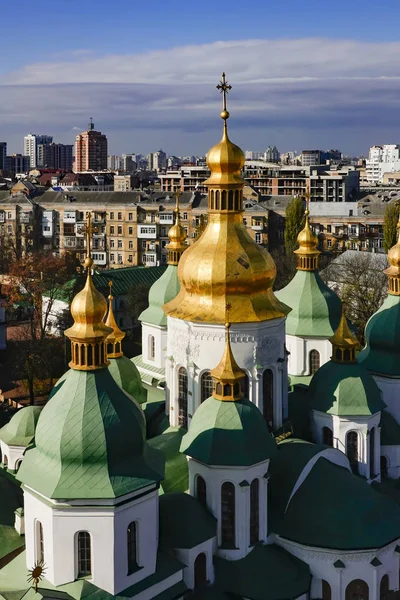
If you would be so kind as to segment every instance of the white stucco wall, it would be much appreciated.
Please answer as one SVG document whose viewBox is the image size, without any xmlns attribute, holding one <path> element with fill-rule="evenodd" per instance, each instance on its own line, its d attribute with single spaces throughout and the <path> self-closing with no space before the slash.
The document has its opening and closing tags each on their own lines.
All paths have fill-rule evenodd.
<svg viewBox="0 0 400 600">
<path fill-rule="evenodd" d="M 19 467 L 23 457 L 26 447 L 24 446 L 11 446 L 0 440 L 0 446 L 3 466 L 5 463 L 8 469 L 12 471 L 16 471 Z M 5 457 L 7 457 L 7 461 L 5 461 Z"/>
<path fill-rule="evenodd" d="M 196 559 L 200 554 L 204 553 L 206 557 L 206 567 L 207 575 L 206 577 L 208 582 L 213 583 L 214 581 L 214 571 L 213 558 L 216 548 L 216 538 L 212 538 L 190 549 L 184 549 L 178 548 L 174 549 L 176 553 L 176 558 L 186 565 L 184 572 L 184 581 L 189 589 L 194 589 L 195 585 L 195 572 L 194 567 Z"/>
<path fill-rule="evenodd" d="M 330 360 L 332 353 L 332 346 L 328 339 L 318 338 L 311 338 L 299 337 L 287 334 L 286 337 L 286 345 L 289 353 L 288 360 L 288 374 L 294 376 L 306 376 L 310 375 L 310 362 L 309 355 L 312 350 L 318 350 L 320 357 L 320 366 L 321 366 Z"/>
<path fill-rule="evenodd" d="M 376 382 L 378 386 L 382 392 L 382 398 L 386 406 L 386 410 L 391 413 L 398 423 L 400 423 L 400 405 L 399 401 L 400 393 L 400 378 L 396 378 L 384 377 L 380 375 L 373 375 Z"/>
<path fill-rule="evenodd" d="M 167 332 L 166 328 L 153 325 L 146 323 L 142 323 L 142 358 L 144 363 L 158 368 L 165 368 L 165 358 L 167 347 Z M 154 359 L 151 358 L 150 347 L 150 341 L 152 335 L 154 337 L 155 345 L 154 350 L 155 352 Z"/>
<path fill-rule="evenodd" d="M 396 479 L 400 477 L 400 446 L 396 445 L 381 445 L 381 456 L 385 457 L 387 462 L 387 473 L 389 478 Z"/>
</svg>

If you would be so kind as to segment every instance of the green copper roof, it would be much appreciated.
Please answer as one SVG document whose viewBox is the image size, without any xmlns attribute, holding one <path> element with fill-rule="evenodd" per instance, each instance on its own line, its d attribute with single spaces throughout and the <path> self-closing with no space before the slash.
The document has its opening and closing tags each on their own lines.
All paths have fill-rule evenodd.
<svg viewBox="0 0 400 600">
<path fill-rule="evenodd" d="M 334 415 L 345 416 L 367 416 L 377 413 L 385 407 L 380 390 L 371 374 L 361 365 L 357 363 L 346 364 L 327 361 L 314 375 L 309 386 L 308 399 L 310 407 L 319 411 Z"/>
<path fill-rule="evenodd" d="M 271 460 L 270 499 L 270 515 L 272 531 L 287 539 L 309 546 L 349 551 L 383 547 L 400 537 L 400 507 L 392 500 L 380 494 L 370 487 L 365 479 L 352 474 L 349 470 L 321 457 L 315 463 L 287 505 L 287 492 L 282 496 L 282 490 L 292 490 L 297 478 L 293 481 L 292 461 L 298 459 L 299 443 L 286 446 L 278 466 Z M 304 468 L 310 459 L 304 457 Z M 289 476 L 290 483 L 285 482 Z"/>
<path fill-rule="evenodd" d="M 70 370 L 61 386 L 44 407 L 37 425 L 34 449 L 28 449 L 17 476 L 23 483 L 50 498 L 114 498 L 159 481 L 164 477 L 164 461 L 162 455 L 148 445 L 145 439 L 145 420 L 141 407 L 117 385 L 107 369 L 89 372 Z"/>
<path fill-rule="evenodd" d="M 16 531 L 14 525 L 15 518 L 14 511 L 18 508 L 23 506 L 23 492 L 18 482 L 2 469 L 0 469 L 0 569 L 1 571 L 2 562 L 8 554 L 24 546 L 24 537 L 20 536 Z"/>
<path fill-rule="evenodd" d="M 400 426 L 392 415 L 387 411 L 383 410 L 381 414 L 381 445 L 400 445 Z"/>
<path fill-rule="evenodd" d="M 165 272 L 161 276 L 151 287 L 149 293 L 149 307 L 142 312 L 139 318 L 140 321 L 160 326 L 167 326 L 167 318 L 162 308 L 164 304 L 168 303 L 176 297 L 180 290 L 180 286 L 177 271 L 177 266 L 173 265 L 169 265 Z"/>
<path fill-rule="evenodd" d="M 193 548 L 203 542 L 216 536 L 217 532 L 217 520 L 209 512 L 198 500 L 186 493 L 168 493 L 160 497 L 159 502 L 159 533 L 160 547 L 164 549 L 187 548 Z"/>
<path fill-rule="evenodd" d="M 125 356 L 120 356 L 122 357 L 108 359 L 110 363 L 108 369 L 115 382 L 127 393 L 133 397 L 139 404 L 146 403 L 147 393 L 142 384 L 139 372 L 135 364 Z"/>
<path fill-rule="evenodd" d="M 29 406 L 19 410 L 4 427 L 0 428 L 0 440 L 9 445 L 22 446 L 27 447 L 34 437 L 37 423 L 41 410 L 41 408 L 37 406 Z"/>
<path fill-rule="evenodd" d="M 329 338 L 333 335 L 339 324 L 343 305 L 338 297 L 323 281 L 317 271 L 299 271 L 288 285 L 275 293 L 278 299 L 292 308 L 286 319 L 286 333 L 297 336 Z"/>
<path fill-rule="evenodd" d="M 213 465 L 240 466 L 248 466 L 269 459 L 276 451 L 275 440 L 269 432 L 263 416 L 257 407 L 251 402 L 244 398 L 238 401 L 220 401 L 210 397 L 201 404 L 194 414 L 188 431 L 182 440 L 180 451 L 206 464 Z"/>
<path fill-rule="evenodd" d="M 138 266 L 98 271 L 93 276 L 93 282 L 96 288 L 103 292 L 106 297 L 109 293 L 109 281 L 113 281 L 113 295 L 118 296 L 124 295 L 138 284 L 142 284 L 151 285 L 158 280 L 167 268 L 166 264 L 161 266 L 149 267 Z"/>
<path fill-rule="evenodd" d="M 363 364 L 366 368 L 372 372 L 388 376 L 400 377 L 400 296 L 388 295 L 380 308 L 368 321 L 365 331 L 366 345 L 364 349 L 358 356 L 358 361 Z"/>
<path fill-rule="evenodd" d="M 148 440 L 149 445 L 153 448 L 160 450 L 163 454 L 165 458 L 165 476 L 162 482 L 162 489 L 165 493 L 176 492 L 186 492 L 189 487 L 188 463 L 185 455 L 180 452 L 181 441 L 185 431 L 181 429 L 170 427 L 160 435 Z"/>
<path fill-rule="evenodd" d="M 297 598 L 309 592 L 311 580 L 310 570 L 307 564 L 293 556 L 277 545 L 257 545 L 245 558 L 234 561 L 224 559 L 219 557 L 215 557 L 215 575 L 216 585 L 226 592 L 236 594 L 241 598 L 247 598 L 253 600 L 285 600 Z"/>
</svg>

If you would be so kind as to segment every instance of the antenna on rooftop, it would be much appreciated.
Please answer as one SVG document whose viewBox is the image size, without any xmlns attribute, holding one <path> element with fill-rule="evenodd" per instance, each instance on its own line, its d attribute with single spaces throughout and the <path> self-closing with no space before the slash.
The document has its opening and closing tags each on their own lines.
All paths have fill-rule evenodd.
<svg viewBox="0 0 400 600">
<path fill-rule="evenodd" d="M 94 126 L 93 119 L 94 118 L 90 117 L 90 122 L 88 128 L 91 132 L 92 131 L 94 130 Z"/>
</svg>

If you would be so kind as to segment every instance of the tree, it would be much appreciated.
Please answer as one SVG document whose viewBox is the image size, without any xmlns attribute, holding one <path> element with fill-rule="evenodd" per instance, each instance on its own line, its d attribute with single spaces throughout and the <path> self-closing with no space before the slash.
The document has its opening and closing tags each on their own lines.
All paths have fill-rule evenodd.
<svg viewBox="0 0 400 600">
<path fill-rule="evenodd" d="M 399 217 L 400 209 L 400 205 L 397 203 L 391 203 L 386 206 L 386 209 L 384 218 L 383 233 L 384 238 L 383 240 L 383 244 L 386 254 L 392 246 L 396 243 L 397 239 L 397 225 Z"/>
<path fill-rule="evenodd" d="M 277 248 L 272 251 L 271 254 L 276 266 L 277 272 L 276 278 L 274 284 L 274 290 L 279 290 L 287 285 L 292 279 L 296 273 L 296 256 L 292 253 L 286 254 L 283 248 Z"/>
<path fill-rule="evenodd" d="M 144 283 L 140 283 L 133 288 L 129 289 L 126 296 L 127 306 L 127 310 L 128 314 L 132 317 L 134 321 L 137 321 L 141 313 L 147 308 L 148 304 L 148 298 L 150 286 Z"/>
<path fill-rule="evenodd" d="M 304 227 L 305 219 L 304 214 L 305 212 L 303 199 L 299 197 L 294 197 L 287 207 L 286 212 L 285 231 L 284 236 L 285 242 L 286 254 L 292 254 L 296 247 L 298 234 Z"/>
<path fill-rule="evenodd" d="M 341 298 L 344 305 L 346 316 L 355 327 L 357 336 L 363 346 L 365 341 L 364 334 L 366 325 L 369 319 L 380 307 L 387 294 L 387 280 L 383 271 L 387 265 L 386 256 L 362 252 L 351 251 L 343 254 L 320 273 L 324 280 L 332 286 Z"/>
</svg>

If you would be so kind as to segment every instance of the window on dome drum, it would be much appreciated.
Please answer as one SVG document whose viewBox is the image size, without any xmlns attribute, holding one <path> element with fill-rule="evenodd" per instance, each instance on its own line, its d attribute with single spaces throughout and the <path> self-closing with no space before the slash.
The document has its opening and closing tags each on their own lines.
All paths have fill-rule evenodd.
<svg viewBox="0 0 400 600">
<path fill-rule="evenodd" d="M 329 583 L 327 581 L 323 580 L 322 581 L 322 600 L 331 600 L 332 595 L 331 591 L 331 587 Z"/>
<path fill-rule="evenodd" d="M 196 479 L 196 492 L 197 500 L 206 507 L 207 494 L 206 487 L 206 483 L 204 479 L 199 475 Z"/>
<path fill-rule="evenodd" d="M 196 588 L 207 583 L 207 562 L 205 553 L 201 553 L 195 558 L 194 569 L 194 587 Z"/>
<path fill-rule="evenodd" d="M 251 484 L 250 489 L 250 545 L 252 546 L 256 544 L 259 540 L 259 479 L 254 479 Z"/>
<path fill-rule="evenodd" d="M 389 594 L 389 577 L 386 573 L 382 578 L 380 584 L 380 600 L 385 600 L 388 598 Z"/>
<path fill-rule="evenodd" d="M 188 383 L 186 370 L 184 367 L 180 367 L 178 373 L 178 424 L 179 426 L 187 429 L 188 424 L 187 401 L 187 387 Z"/>
<path fill-rule="evenodd" d="M 271 431 L 273 428 L 274 413 L 273 400 L 273 373 L 271 369 L 266 369 L 263 374 L 263 414 L 264 418 L 267 424 Z"/>
<path fill-rule="evenodd" d="M 40 521 L 36 521 L 36 561 L 41 562 L 39 561 L 44 561 L 44 542 L 43 527 L 41 522 Z"/>
<path fill-rule="evenodd" d="M 150 360 L 154 360 L 155 358 L 155 338 L 153 335 L 149 335 L 148 342 L 148 356 Z"/>
<path fill-rule="evenodd" d="M 381 456 L 380 458 L 380 462 L 381 476 L 383 477 L 387 477 L 388 475 L 388 462 L 386 457 L 385 456 Z"/>
<path fill-rule="evenodd" d="M 369 465 L 370 479 L 372 479 L 375 475 L 375 427 L 371 429 L 369 437 L 369 460 L 370 464 Z"/>
<path fill-rule="evenodd" d="M 328 427 L 323 427 L 322 432 L 322 443 L 325 445 L 333 447 L 333 434 L 332 430 Z"/>
<path fill-rule="evenodd" d="M 91 575 L 91 543 L 90 534 L 86 531 L 80 531 L 77 536 L 78 554 L 78 577 L 86 577 Z"/>
<path fill-rule="evenodd" d="M 346 440 L 346 454 L 353 472 L 358 474 L 358 435 L 356 431 L 351 431 L 347 433 Z"/>
<path fill-rule="evenodd" d="M 318 351 L 316 350 L 311 350 L 309 354 L 310 371 L 310 375 L 314 375 L 319 368 L 320 366 L 320 355 Z"/>
<path fill-rule="evenodd" d="M 221 548 L 235 548 L 235 488 L 233 484 L 229 482 L 225 482 L 221 488 Z"/>
<path fill-rule="evenodd" d="M 346 587 L 345 600 L 369 600 L 369 589 L 368 585 L 365 581 L 357 579 L 350 582 Z"/>
<path fill-rule="evenodd" d="M 128 575 L 132 573 L 136 570 L 138 566 L 137 559 L 137 522 L 131 522 L 127 529 L 127 544 L 128 566 Z"/>
<path fill-rule="evenodd" d="M 200 399 L 201 403 L 211 396 L 212 396 L 213 390 L 213 384 L 214 386 L 212 375 L 211 377 L 210 371 L 205 371 L 201 376 L 201 397 Z"/>
</svg>

